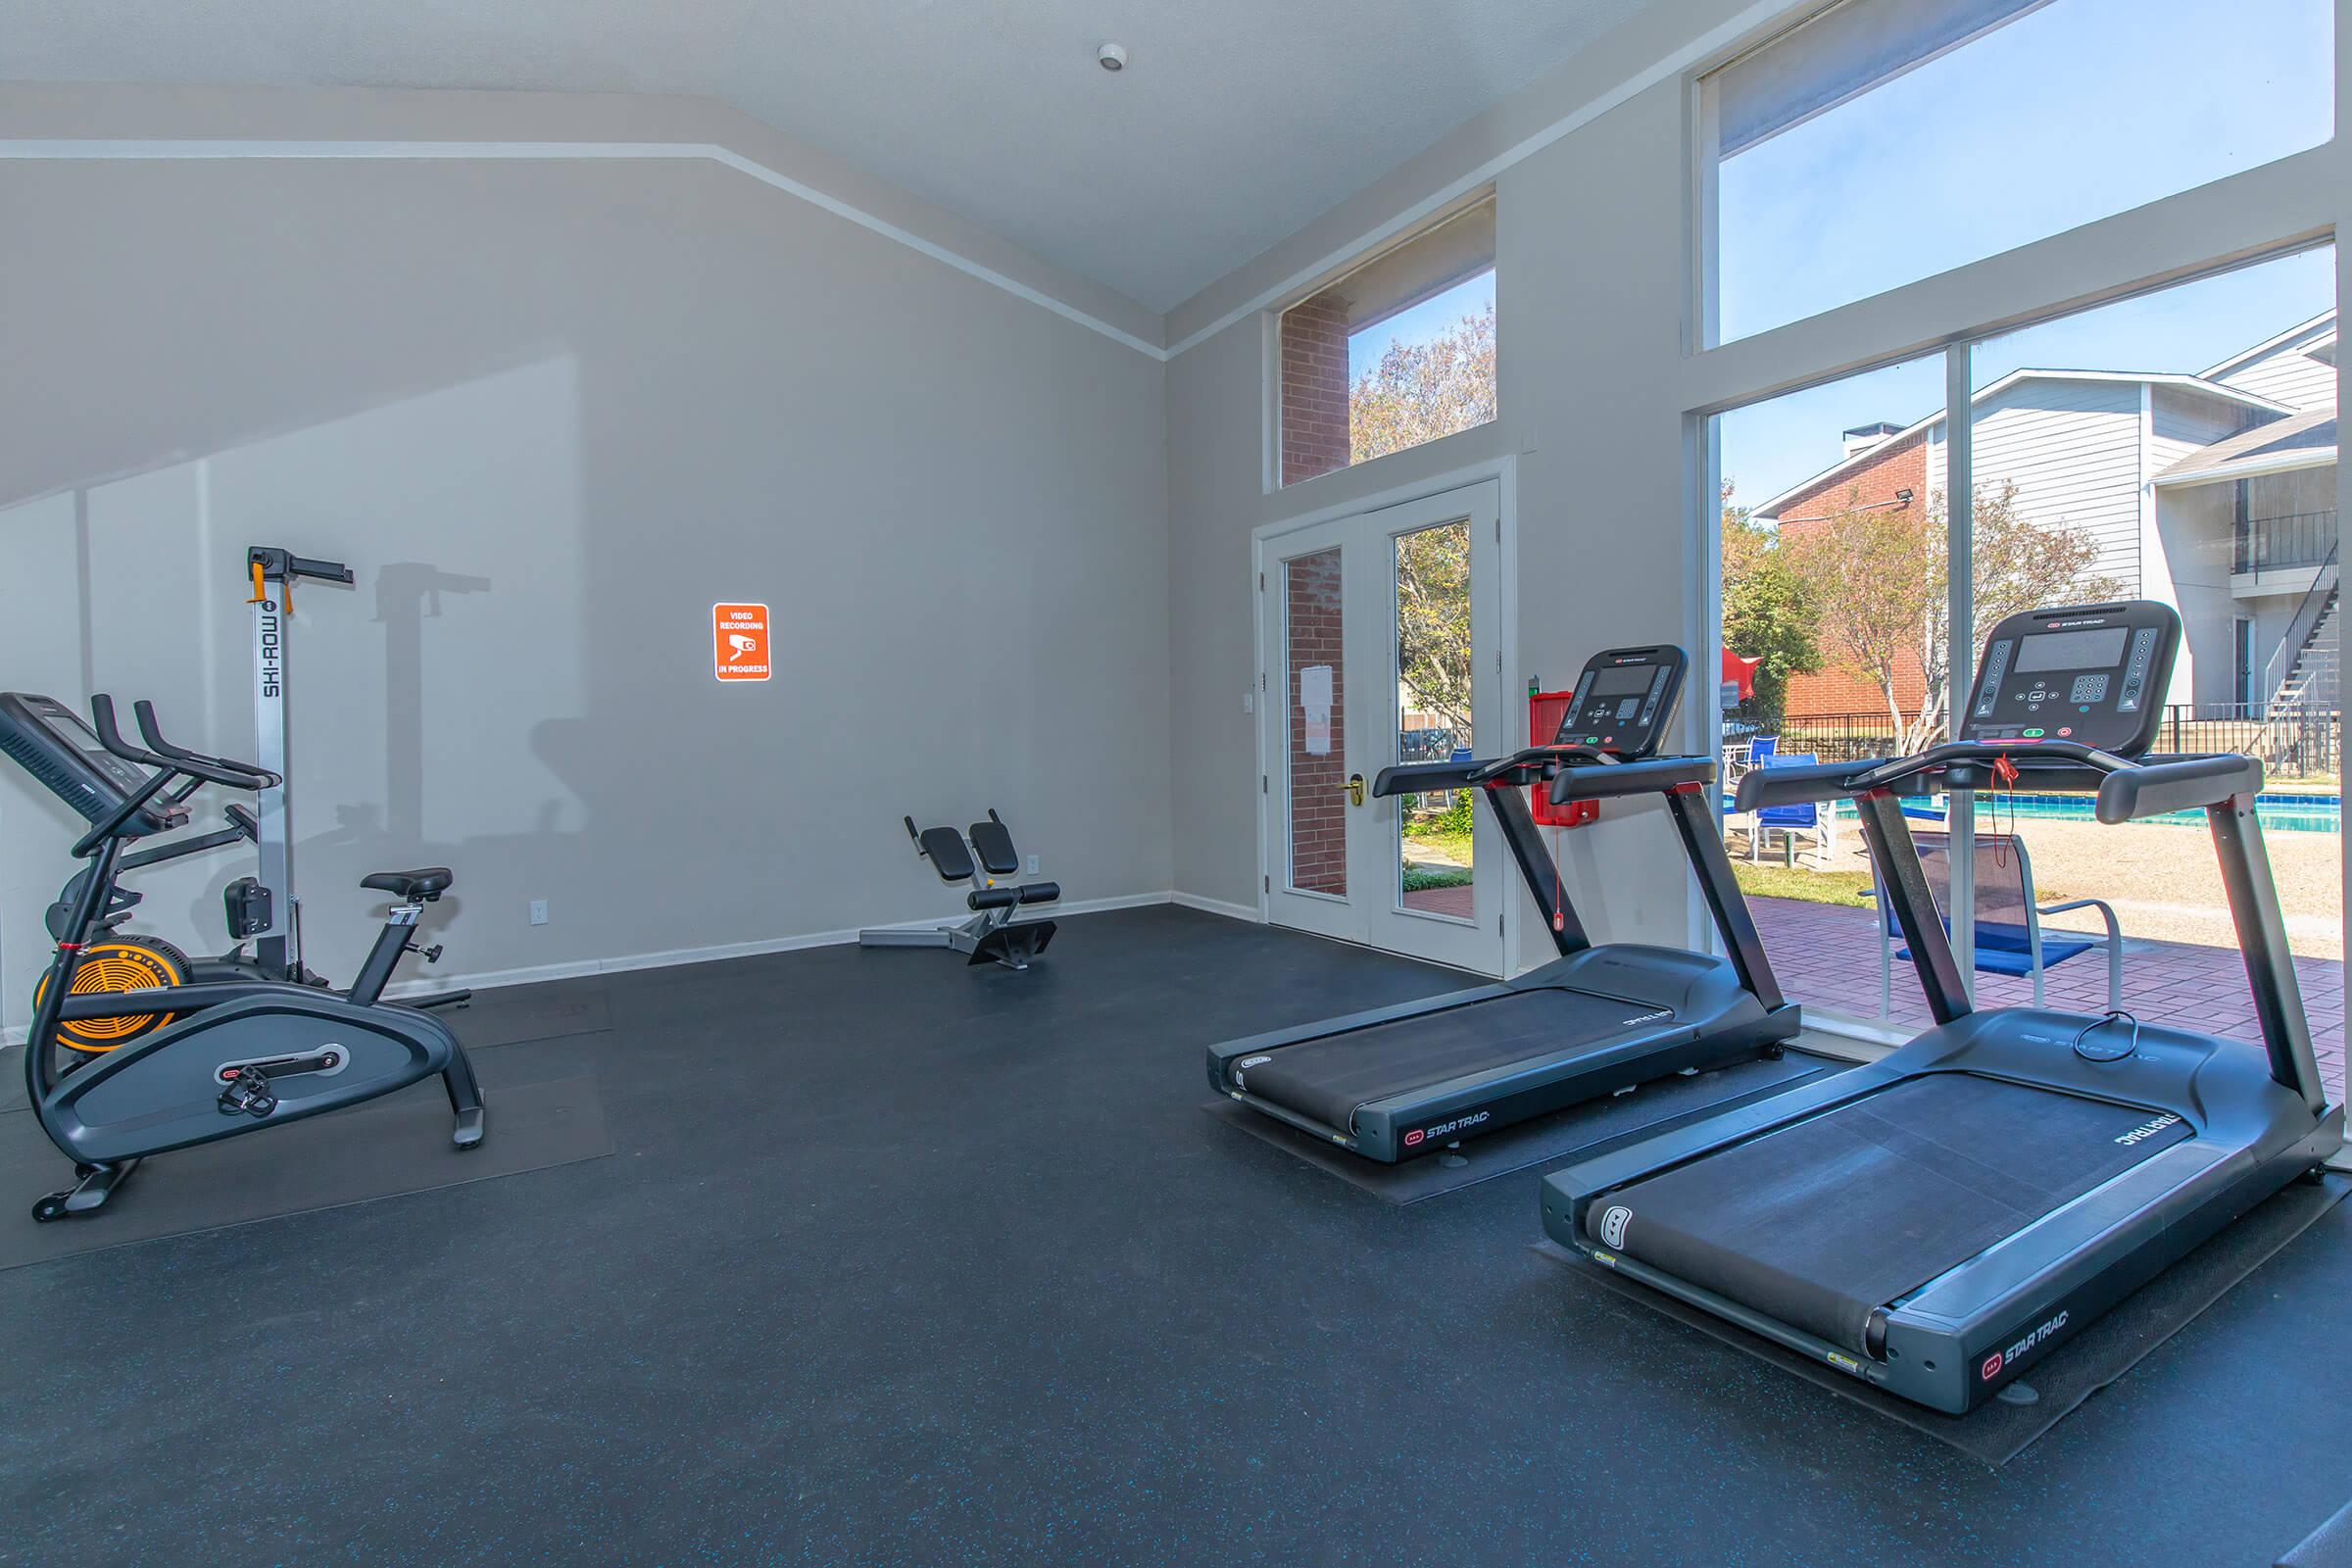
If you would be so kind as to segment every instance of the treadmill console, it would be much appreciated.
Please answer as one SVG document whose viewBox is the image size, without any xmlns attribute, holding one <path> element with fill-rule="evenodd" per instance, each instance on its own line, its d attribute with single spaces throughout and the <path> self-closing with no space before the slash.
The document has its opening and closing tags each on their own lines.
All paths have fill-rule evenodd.
<svg viewBox="0 0 2352 1568">
<path fill-rule="evenodd" d="M 1687 656 L 1677 646 L 1663 645 L 1601 651 L 1590 660 L 1573 690 L 1571 701 L 1550 745 L 1590 747 L 1631 761 L 1654 754 L 1673 716 L 1687 667 Z"/>
<path fill-rule="evenodd" d="M 2139 601 L 2030 611 L 2005 617 L 1987 636 L 1960 734 L 1965 741 L 2022 747 L 2044 741 L 2071 741 L 2129 758 L 2141 756 L 2156 740 L 2181 633 L 2178 612 L 2164 604 Z"/>
<path fill-rule="evenodd" d="M 0 750 L 93 825 L 100 823 L 147 785 L 147 775 L 128 761 L 107 751 L 94 731 L 74 710 L 48 697 L 20 693 L 0 693 Z M 185 808 L 158 801 L 128 823 L 133 836 L 166 831 L 185 821 Z"/>
</svg>

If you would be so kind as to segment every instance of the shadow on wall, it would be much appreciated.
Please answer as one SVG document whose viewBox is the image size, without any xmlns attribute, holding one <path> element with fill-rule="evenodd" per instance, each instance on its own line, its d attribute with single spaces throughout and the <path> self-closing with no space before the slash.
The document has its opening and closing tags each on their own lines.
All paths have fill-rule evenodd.
<svg viewBox="0 0 2352 1568">
<path fill-rule="evenodd" d="M 515 883 L 556 898 L 544 870 L 575 859 L 557 840 L 586 828 L 579 794 L 539 756 L 540 729 L 580 714 L 578 368 L 565 355 L 265 440 L 0 512 L 0 570 L 42 588 L 8 625 L 0 683 L 82 706 L 93 691 L 155 700 L 167 731 L 199 748 L 249 759 L 255 752 L 247 546 L 266 543 L 349 563 L 357 587 L 298 582 L 285 628 L 293 819 L 307 958 L 336 980 L 357 971 L 381 899 L 357 887 L 370 870 L 439 862 L 459 869 L 458 887 L 429 919 L 465 971 L 485 967 L 466 946 L 487 925 L 466 906 L 502 906 Z M 11 767 L 0 772 L 0 939 L 5 939 L 7 998 L 21 998 L 46 956 L 38 915 L 74 866 L 66 852 L 78 826 L 61 803 Z M 224 948 L 220 889 L 252 868 L 250 852 L 233 847 L 136 876 L 140 925 L 198 953 Z M 198 829 L 213 825 L 235 795 L 208 788 L 191 802 Z M 361 595 L 373 599 L 369 622 L 355 614 Z"/>
<path fill-rule="evenodd" d="M 243 554 L 259 543 L 350 563 L 356 590 L 301 586 L 291 627 L 294 820 L 309 956 L 330 976 L 356 968 L 369 925 L 357 878 L 382 866 L 447 861 L 459 883 L 436 924 L 454 976 L 787 940 L 956 912 L 955 899 L 908 850 L 899 817 L 966 823 L 996 806 L 1073 900 L 1168 888 L 1165 434 L 1160 365 L 1035 306 L 714 165 L 226 160 L 0 167 L 0 203 L 26 236 L 8 282 L 43 310 L 0 314 L 0 582 L 38 585 L 0 619 L 0 685 L 80 702 L 94 689 L 150 698 L 189 744 L 250 754 L 254 740 Z M 70 871 L 62 808 L 0 766 L 0 980 L 22 985 L 40 957 L 39 913 Z M 243 869 L 226 850 L 207 864 L 156 869 L 145 912 L 164 936 L 219 947 L 218 887 Z M 718 600 L 770 606 L 772 679 L 715 681 L 710 613 Z"/>
</svg>

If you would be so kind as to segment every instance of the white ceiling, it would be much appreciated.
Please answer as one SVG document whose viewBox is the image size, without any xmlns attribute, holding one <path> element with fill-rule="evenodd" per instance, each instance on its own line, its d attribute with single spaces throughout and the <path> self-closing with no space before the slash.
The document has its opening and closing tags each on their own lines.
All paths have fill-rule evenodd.
<svg viewBox="0 0 2352 1568">
<path fill-rule="evenodd" d="M 0 79 L 643 91 L 715 97 L 1002 234 L 1049 260 L 1164 312 L 1612 27 L 1648 0 L 0 0 Z M 1127 45 L 1133 64 L 1115 76 L 1093 63 L 1105 38 Z"/>
</svg>

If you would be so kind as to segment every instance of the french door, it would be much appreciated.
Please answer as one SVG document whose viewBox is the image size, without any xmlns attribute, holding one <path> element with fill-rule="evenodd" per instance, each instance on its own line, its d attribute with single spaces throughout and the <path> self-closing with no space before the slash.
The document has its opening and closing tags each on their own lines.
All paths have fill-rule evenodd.
<svg viewBox="0 0 2352 1568">
<path fill-rule="evenodd" d="M 1501 847 L 1485 807 L 1465 791 L 1375 798 L 1371 792 L 1384 765 L 1504 751 L 1499 649 L 1499 483 L 1488 480 L 1434 496 L 1276 534 L 1259 540 L 1260 693 L 1263 889 L 1270 921 L 1493 975 L 1503 972 Z"/>
</svg>

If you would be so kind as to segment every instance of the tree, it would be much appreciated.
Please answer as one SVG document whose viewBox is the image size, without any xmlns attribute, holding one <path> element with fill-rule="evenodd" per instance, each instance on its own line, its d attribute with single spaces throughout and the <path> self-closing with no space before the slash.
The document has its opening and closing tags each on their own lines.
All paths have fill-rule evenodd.
<svg viewBox="0 0 2352 1568">
<path fill-rule="evenodd" d="M 1925 512 L 1864 505 L 1854 491 L 1838 511 L 1807 527 L 1789 551 L 1789 564 L 1805 586 L 1822 649 L 1830 660 L 1878 685 L 1901 751 L 1922 750 L 1942 732 L 1949 710 L 1947 525 L 1942 495 L 1932 497 Z M 2066 523 L 2037 523 L 2019 515 L 2013 482 L 1993 493 L 1978 488 L 1972 516 L 1972 647 L 2006 615 L 2067 598 L 2086 601 L 2120 597 L 2121 585 L 2109 576 L 2091 574 L 2099 547 L 2086 531 Z M 1915 711 L 1906 714 L 1901 697 L 1906 675 L 1916 670 L 1923 690 Z"/>
<path fill-rule="evenodd" d="M 1778 531 L 1752 521 L 1746 509 L 1732 504 L 1733 485 L 1726 481 L 1722 490 L 1721 532 L 1722 619 L 1724 647 L 1742 658 L 1757 661 L 1751 714 L 1767 728 L 1778 728 L 1785 711 L 1787 683 L 1792 674 L 1816 672 L 1821 662 L 1807 582 L 1795 568 Z"/>
<path fill-rule="evenodd" d="M 2110 575 L 2092 573 L 2100 549 L 2086 530 L 2069 525 L 2037 525 L 2016 514 L 2017 486 L 2012 481 L 1988 500 L 1984 487 L 1978 488 L 1971 528 L 1972 650 L 1982 648 L 1992 627 L 2009 615 L 2061 602 L 2092 603 L 2125 597 L 2124 583 Z M 1944 728 L 1949 707 L 1947 561 L 1942 517 L 1938 509 L 1930 564 L 1930 622 L 1924 635 L 1928 700 L 1919 720 L 1922 734 L 1935 735 Z"/>
<path fill-rule="evenodd" d="M 1929 555 L 1940 552 L 1940 535 L 1919 512 L 1869 507 L 1851 490 L 1842 506 L 1817 522 L 1808 520 L 1789 546 L 1791 568 L 1803 583 L 1821 649 L 1829 661 L 1878 685 L 1896 734 L 1910 733 L 1899 694 L 1903 674 L 1916 667 L 1929 621 Z"/>
<path fill-rule="evenodd" d="M 1398 673 L 1420 704 L 1436 713 L 1466 742 L 1471 732 L 1473 680 L 1469 528 L 1458 522 L 1401 535 L 1396 542 Z"/>
<path fill-rule="evenodd" d="M 1490 421 L 1495 417 L 1495 316 L 1491 302 L 1482 312 L 1462 318 L 1457 325 L 1420 343 L 1392 343 L 1377 366 L 1358 376 L 1348 391 L 1351 462 L 1360 463 Z"/>
<path fill-rule="evenodd" d="M 1351 385 L 1349 399 L 1351 461 L 1362 462 L 1492 420 L 1494 416 L 1494 315 L 1491 303 L 1482 313 L 1464 317 L 1458 325 L 1418 344 L 1396 343 Z M 1400 676 L 1419 702 L 1466 740 L 1472 725 L 1472 672 L 1468 528 L 1462 524 L 1426 529 L 1398 539 L 1396 561 Z"/>
</svg>

